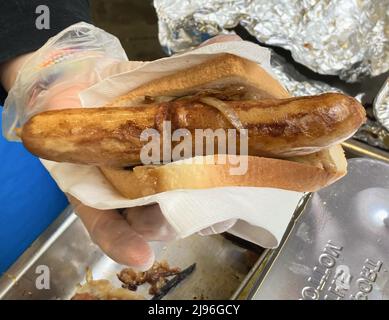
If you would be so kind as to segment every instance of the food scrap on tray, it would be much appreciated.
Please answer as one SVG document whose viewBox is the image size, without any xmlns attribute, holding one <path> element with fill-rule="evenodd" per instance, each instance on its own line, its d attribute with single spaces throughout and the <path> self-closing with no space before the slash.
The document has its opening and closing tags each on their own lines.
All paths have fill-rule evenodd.
<svg viewBox="0 0 389 320">
<path fill-rule="evenodd" d="M 88 268 L 86 276 L 86 283 L 78 286 L 76 292 L 70 300 L 141 300 L 145 299 L 143 296 L 122 288 L 115 288 L 110 281 L 105 279 L 97 280 L 93 280 L 92 272 Z"/>
<path fill-rule="evenodd" d="M 149 294 L 153 295 L 152 300 L 160 300 L 172 289 L 176 286 L 194 271 L 196 264 L 193 264 L 182 271 L 177 267 L 171 267 L 165 260 L 160 262 L 155 262 L 153 266 L 148 270 L 144 272 L 138 272 L 130 268 L 124 268 L 117 275 L 118 279 L 122 282 L 122 288 L 115 288 L 110 281 L 105 279 L 94 280 L 90 269 L 87 270 L 86 283 L 78 286 L 76 292 L 71 299 L 74 300 L 138 300 L 146 298 L 134 292 L 141 286 L 147 283 L 150 285 Z"/>
<path fill-rule="evenodd" d="M 142 285 L 146 283 L 150 284 L 149 294 L 153 295 L 158 294 L 161 288 L 165 285 L 168 280 L 167 278 L 176 275 L 181 271 L 180 268 L 174 267 L 172 269 L 166 261 L 162 261 L 160 262 L 155 262 L 153 266 L 148 270 L 144 272 L 137 272 L 130 268 L 126 268 L 121 271 L 118 275 L 118 279 L 123 283 L 122 287 L 128 289 L 132 291 L 137 291 L 138 286 Z"/>
</svg>

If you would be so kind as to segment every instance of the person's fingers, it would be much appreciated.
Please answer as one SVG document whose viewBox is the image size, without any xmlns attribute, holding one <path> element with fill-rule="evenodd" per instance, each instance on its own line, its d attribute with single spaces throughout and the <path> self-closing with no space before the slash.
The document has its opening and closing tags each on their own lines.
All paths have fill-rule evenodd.
<svg viewBox="0 0 389 320">
<path fill-rule="evenodd" d="M 212 44 L 214 43 L 232 41 L 239 41 L 243 40 L 237 35 L 233 34 L 230 34 L 226 35 L 218 35 L 209 39 L 208 39 L 199 45 L 199 47 L 200 47 Z"/>
<path fill-rule="evenodd" d="M 126 220 L 115 210 L 100 210 L 93 208 L 84 205 L 73 197 L 67 196 L 73 205 L 76 212 L 81 219 L 88 231 L 92 239 L 107 255 L 118 263 L 130 266 L 142 271 L 147 270 L 153 265 L 155 257 L 153 251 L 146 241 L 130 227 Z"/>
<path fill-rule="evenodd" d="M 224 232 L 231 228 L 236 223 L 237 219 L 230 219 L 225 221 L 217 223 L 198 232 L 198 234 L 203 235 L 201 236 L 206 236 L 210 235 L 217 234 Z"/>
<path fill-rule="evenodd" d="M 148 241 L 152 241 L 156 240 L 161 241 L 167 241 L 172 240 L 177 238 L 177 235 L 175 231 L 167 221 L 163 215 L 158 204 L 146 206 L 127 208 L 123 213 L 131 227 L 135 231 Z"/>
<path fill-rule="evenodd" d="M 74 83 L 74 85 L 64 87 L 60 84 L 54 85 L 50 88 L 49 93 L 49 98 L 48 96 L 43 110 L 61 109 L 76 108 L 81 107 L 81 103 L 79 97 L 80 92 L 88 87 L 88 83 Z"/>
<path fill-rule="evenodd" d="M 22 54 L 16 57 L 2 63 L 0 63 L 0 82 L 3 86 L 6 91 L 7 91 L 8 93 L 14 84 L 18 74 L 24 64 L 33 56 L 34 52 L 29 52 L 31 53 Z"/>
<path fill-rule="evenodd" d="M 88 88 L 96 82 L 105 78 L 116 74 L 130 71 L 137 68 L 145 63 L 140 61 L 123 61 L 109 64 L 105 61 L 106 66 L 98 74 L 92 73 L 87 77 L 79 77 L 82 79 L 73 79 L 62 82 L 54 83 L 50 85 L 49 89 L 44 92 L 38 91 L 31 96 L 30 105 L 33 106 L 36 104 L 36 99 L 35 94 L 38 93 L 40 101 L 44 101 L 42 107 L 42 111 L 57 109 L 77 108 L 82 106 L 79 96 L 80 92 Z"/>
</svg>

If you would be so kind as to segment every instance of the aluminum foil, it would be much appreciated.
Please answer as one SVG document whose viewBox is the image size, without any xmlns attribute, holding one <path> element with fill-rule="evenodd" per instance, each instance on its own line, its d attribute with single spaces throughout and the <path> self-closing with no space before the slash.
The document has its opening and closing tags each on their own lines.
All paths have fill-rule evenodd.
<svg viewBox="0 0 389 320">
<path fill-rule="evenodd" d="M 153 0 L 159 19 L 159 36 L 161 44 L 166 48 L 169 53 L 179 52 L 195 46 L 210 36 L 224 32 L 240 24 L 261 42 L 271 45 L 282 47 L 291 51 L 294 60 L 321 74 L 336 75 L 349 82 L 354 82 L 366 76 L 375 76 L 389 70 L 389 0 L 269 0 L 265 1 L 243 0 L 231 0 L 227 1 L 215 0 Z"/>
<path fill-rule="evenodd" d="M 335 87 L 331 86 L 326 83 L 320 81 L 316 81 L 308 78 L 298 72 L 294 67 L 294 66 L 287 62 L 285 58 L 272 52 L 271 59 L 271 66 L 273 71 L 276 75 L 278 79 L 293 96 L 300 96 L 315 95 L 320 94 L 326 92 L 341 92 L 343 91 Z"/>
<path fill-rule="evenodd" d="M 377 75 L 389 69 L 389 0 L 367 0 L 363 1 L 351 0 L 311 0 L 299 1 L 277 0 L 260 1 L 240 0 L 221 1 L 217 0 L 182 1 L 174 0 L 153 0 L 159 19 L 159 39 L 166 52 L 170 54 L 190 49 L 212 36 L 222 33 L 229 33 L 229 29 L 234 27 L 239 23 L 260 41 L 269 44 L 283 47 L 290 50 L 294 59 L 319 73 L 336 75 L 350 82 L 355 81 L 367 75 Z M 342 92 L 342 90 L 323 82 L 310 79 L 300 73 L 282 57 L 273 52 L 271 64 L 274 72 L 282 83 L 294 96 L 313 95 L 325 92 Z M 389 87 L 388 82 L 374 103 L 374 114 L 381 123 L 369 119 L 353 137 L 372 145 L 389 151 L 389 131 L 384 128 L 389 122 Z M 364 92 L 360 92 L 354 96 L 360 101 Z"/>
<path fill-rule="evenodd" d="M 362 125 L 358 132 L 352 137 L 358 140 L 368 143 L 368 144 L 385 150 L 389 150 L 389 133 L 383 126 L 376 122 L 368 118 L 367 121 L 364 125 Z"/>
<path fill-rule="evenodd" d="M 378 121 L 389 131 L 389 78 L 388 78 L 381 89 L 374 102 L 374 114 Z"/>
</svg>

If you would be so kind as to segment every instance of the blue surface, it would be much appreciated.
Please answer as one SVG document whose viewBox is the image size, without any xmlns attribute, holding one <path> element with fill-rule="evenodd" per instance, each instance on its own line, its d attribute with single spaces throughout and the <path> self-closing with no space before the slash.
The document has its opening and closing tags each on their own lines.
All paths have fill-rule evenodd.
<svg viewBox="0 0 389 320">
<path fill-rule="evenodd" d="M 0 134 L 0 184 L 0 277 L 9 267 L 41 233 L 61 212 L 67 205 L 67 201 L 64 195 L 58 188 L 38 159 L 26 151 L 21 143 L 9 142 Z"/>
</svg>

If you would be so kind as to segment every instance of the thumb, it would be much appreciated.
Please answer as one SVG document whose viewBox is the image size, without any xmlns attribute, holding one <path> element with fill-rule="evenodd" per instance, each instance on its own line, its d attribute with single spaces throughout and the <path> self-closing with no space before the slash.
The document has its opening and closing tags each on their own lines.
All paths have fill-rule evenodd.
<svg viewBox="0 0 389 320">
<path fill-rule="evenodd" d="M 146 241 L 130 227 L 126 220 L 121 216 L 117 210 L 100 210 L 86 206 L 73 197 L 68 195 L 70 201 L 74 207 L 74 209 L 82 221 L 89 233 L 93 241 L 111 258 L 120 264 L 127 265 L 142 271 L 148 270 L 154 264 L 154 252 Z"/>
<path fill-rule="evenodd" d="M 177 234 L 173 228 L 168 222 L 162 213 L 159 206 L 156 204 L 152 205 L 137 207 L 128 208 L 123 212 L 123 216 L 124 216 L 131 227 L 132 228 L 145 239 L 149 241 L 166 241 L 173 240 L 177 238 Z"/>
</svg>

